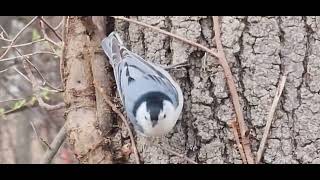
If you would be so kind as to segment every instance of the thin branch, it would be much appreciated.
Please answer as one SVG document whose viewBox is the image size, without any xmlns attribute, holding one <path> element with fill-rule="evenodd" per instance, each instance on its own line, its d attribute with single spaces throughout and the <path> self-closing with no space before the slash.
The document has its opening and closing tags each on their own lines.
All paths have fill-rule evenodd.
<svg viewBox="0 0 320 180">
<path fill-rule="evenodd" d="M 45 41 L 44 37 L 43 39 L 36 40 L 31 42 L 17 45 L 13 45 L 12 47 L 21 47 L 30 45 L 40 42 Z M 5 47 L 0 47 L 6 49 L 10 47 L 8 46 L 3 46 Z"/>
<path fill-rule="evenodd" d="M 197 47 L 204 50 L 205 51 L 212 55 L 216 57 L 218 57 L 218 56 L 217 52 L 214 51 L 200 44 L 194 42 L 185 38 L 169 32 L 147 24 L 142 22 L 137 21 L 132 19 L 127 18 L 118 16 L 110 16 L 116 19 L 118 19 L 126 21 L 140 25 L 154 30 L 166 35 L 170 36 L 177 39 L 189 44 Z"/>
<path fill-rule="evenodd" d="M 180 157 L 184 159 L 188 162 L 192 164 L 198 164 L 198 163 L 191 159 L 185 156 L 174 151 L 167 148 L 163 147 L 162 146 L 158 144 L 153 144 L 163 150 L 168 152 L 176 156 Z"/>
<path fill-rule="evenodd" d="M 223 69 L 227 80 L 228 88 L 229 86 L 231 96 L 235 107 L 235 111 L 237 116 L 237 120 L 239 121 L 241 135 L 243 142 L 242 141 L 244 148 L 246 154 L 248 163 L 254 163 L 249 143 L 248 138 L 246 135 L 247 129 L 244 123 L 244 120 L 240 104 L 238 95 L 236 89 L 236 87 L 232 78 L 232 74 L 229 66 L 224 55 L 220 39 L 220 30 L 217 18 L 214 18 L 215 27 L 215 35 L 219 34 L 216 38 L 217 44 L 219 44 L 219 41 L 221 46 L 218 46 L 218 50 L 219 48 L 221 53 L 217 53 L 214 51 L 204 46 L 186 39 L 177 35 L 171 33 L 160 29 L 150 25 L 134 20 L 123 17 L 115 16 L 111 16 L 117 19 L 124 20 L 133 23 L 146 27 L 147 27 L 154 30 L 180 40 L 189 44 L 195 46 L 204 50 L 210 54 L 218 58 L 219 62 Z"/>
<path fill-rule="evenodd" d="M 65 103 L 61 102 L 55 105 L 50 105 L 46 103 L 42 100 L 42 98 L 38 100 L 40 106 L 44 108 L 49 111 L 57 110 L 65 107 Z"/>
<path fill-rule="evenodd" d="M 238 122 L 243 146 L 247 161 L 250 164 L 254 164 L 254 161 L 249 141 L 247 134 L 248 129 L 245 123 L 239 98 L 235 84 L 233 78 L 232 73 L 228 64 L 223 48 L 220 35 L 220 31 L 219 18 L 216 16 L 214 16 L 213 19 L 215 38 L 214 38 L 217 45 L 219 62 L 222 67 L 224 71 L 229 89 L 236 114 L 237 118 L 236 118 Z"/>
<path fill-rule="evenodd" d="M 8 110 L 3 113 L 5 115 L 11 114 L 18 111 L 22 111 L 22 110 L 26 109 L 26 106 L 22 106 L 22 107 L 16 109 L 12 109 Z"/>
<path fill-rule="evenodd" d="M 247 162 L 246 157 L 244 152 L 243 147 L 240 142 L 238 131 L 237 128 L 238 130 L 237 126 L 238 127 L 236 119 L 232 120 L 229 124 L 229 125 L 231 128 L 233 132 L 236 143 L 238 147 L 239 151 L 243 164 L 247 164 Z"/>
<path fill-rule="evenodd" d="M 14 108 L 6 111 L 2 114 L 5 115 L 7 115 L 18 112 L 18 111 L 22 111 L 26 109 L 26 108 L 30 108 L 36 106 L 30 102 L 29 102 L 27 103 L 26 103 L 18 108 Z"/>
<path fill-rule="evenodd" d="M 10 42 L 13 40 L 7 39 L 3 36 L 5 35 L 4 34 L 8 37 L 6 38 L 9 38 L 8 34 L 7 33 L 3 27 L 2 26 L 1 24 L 0 27 L 2 31 L 0 35 L 0 40 L 4 40 L 5 41 Z"/>
<path fill-rule="evenodd" d="M 42 21 L 40 21 L 41 30 L 45 40 L 46 40 L 52 44 L 60 48 L 62 47 L 50 38 L 49 37 L 46 32 L 45 25 L 44 27 L 44 22 Z"/>
<path fill-rule="evenodd" d="M 62 19 L 57 26 L 53 28 L 56 32 L 62 24 L 63 25 L 64 20 L 62 16 Z M 62 37 L 62 39 L 63 39 L 63 38 Z"/>
<path fill-rule="evenodd" d="M 5 57 L 5 56 L 14 44 L 17 39 L 25 29 L 31 25 L 37 18 L 37 16 L 35 17 L 27 24 L 20 30 L 12 40 L 9 46 L 3 54 L 1 55 L 0 60 L 4 57 Z"/>
<path fill-rule="evenodd" d="M 66 126 L 65 123 L 58 133 L 50 145 L 51 149 L 48 148 L 41 160 L 40 163 L 41 164 L 49 164 L 52 160 L 65 140 L 66 138 Z"/>
<path fill-rule="evenodd" d="M 2 29 L 1 36 L 0 40 L 3 40 L 8 42 L 12 42 L 12 40 L 8 39 L 4 38 L 3 34 L 4 35 L 5 34 L 7 38 L 9 38 L 9 36 L 3 27 L 0 25 L 1 31 Z"/>
<path fill-rule="evenodd" d="M 25 79 L 29 82 L 31 83 L 31 80 L 25 75 L 15 67 L 12 68 Z M 40 86 L 40 89 L 43 90 L 44 90 L 56 93 L 61 91 L 47 89 Z"/>
<path fill-rule="evenodd" d="M 140 164 L 139 154 L 138 153 L 135 142 L 134 137 L 128 122 L 126 118 L 124 116 L 115 106 L 109 99 L 106 94 L 107 94 L 104 90 L 104 89 L 100 87 L 95 87 L 99 90 L 105 101 L 111 108 L 121 119 L 124 123 L 129 133 L 130 138 L 133 150 L 135 157 L 136 163 L 139 164 Z"/>
<path fill-rule="evenodd" d="M 61 45 L 60 45 L 51 39 L 46 35 L 45 37 L 44 37 L 46 41 L 50 43 L 59 48 L 61 48 Z M 51 48 L 53 49 L 52 46 Z"/>
<path fill-rule="evenodd" d="M 16 99 L 12 99 L 4 100 L 0 101 L 0 103 L 3 103 L 13 101 L 18 101 L 26 99 L 24 98 L 14 98 Z"/>
<path fill-rule="evenodd" d="M 39 70 L 29 59 L 25 58 L 26 61 L 34 68 L 44 81 L 42 84 L 42 86 L 45 85 L 45 79 L 41 72 Z"/>
<path fill-rule="evenodd" d="M 220 38 L 220 29 L 218 21 L 218 17 L 214 17 L 214 29 L 216 37 L 215 39 L 217 43 L 218 53 L 204 46 L 186 39 L 182 37 L 176 35 L 147 24 L 134 20 L 123 17 L 115 16 L 111 16 L 117 19 L 124 20 L 133 23 L 146 27 L 147 27 L 154 30 L 180 40 L 189 44 L 195 46 L 204 50 L 210 54 L 218 58 L 219 62 L 222 67 L 224 71 L 232 99 L 239 124 L 242 141 L 248 163 L 254 163 L 250 147 L 249 140 L 246 134 L 247 134 L 247 129 L 244 122 L 243 114 L 241 110 L 240 102 L 239 101 L 239 97 L 237 93 L 236 87 L 234 83 L 232 74 L 229 66 L 226 60 L 223 50 Z"/>
<path fill-rule="evenodd" d="M 2 73 L 6 72 L 9 68 L 7 68 L 3 70 L 0 70 L 0 73 Z"/>
<path fill-rule="evenodd" d="M 62 41 L 62 38 L 61 37 L 56 31 L 43 17 L 39 16 L 38 17 L 48 28 L 49 26 L 49 29 L 53 31 L 53 32 L 60 41 Z"/>
<path fill-rule="evenodd" d="M 7 41 L 7 42 L 11 42 L 12 40 L 1 37 L 0 40 Z"/>
<path fill-rule="evenodd" d="M 25 70 L 26 71 L 29 78 L 31 82 L 33 90 L 35 94 L 35 96 L 38 102 L 41 107 L 49 111 L 54 110 L 56 110 L 64 107 L 66 105 L 63 103 L 59 103 L 55 105 L 50 105 L 44 102 L 40 95 L 39 94 L 40 86 L 32 72 L 30 68 L 27 60 L 23 60 L 22 62 Z"/>
<path fill-rule="evenodd" d="M 32 127 L 33 131 L 34 131 L 39 142 L 41 142 L 40 145 L 42 143 L 46 145 L 47 147 L 47 148 L 51 149 L 51 148 L 47 142 L 41 137 L 39 135 L 37 131 L 33 122 L 34 121 L 30 119 L 29 122 Z"/>
<path fill-rule="evenodd" d="M 65 46 L 66 34 L 68 33 L 69 23 L 69 16 L 63 16 L 63 21 L 62 38 L 62 49 L 61 53 L 59 66 L 60 72 L 60 76 L 62 83 L 62 87 L 63 91 L 65 89 L 64 76 L 64 66 L 65 50 Z"/>
<path fill-rule="evenodd" d="M 25 79 L 29 82 L 31 83 L 31 80 L 20 71 L 15 67 L 12 68 Z"/>
<path fill-rule="evenodd" d="M 0 102 L 1 103 L 9 102 L 12 101 L 16 101 L 25 100 L 25 103 L 24 103 L 20 106 L 19 107 L 10 109 L 4 112 L 3 111 L 3 115 L 7 115 L 18 111 L 21 111 L 27 108 L 28 107 L 30 108 L 36 106 L 36 102 L 35 104 L 34 101 L 33 96 L 34 98 L 33 94 L 32 96 L 30 96 L 23 98 L 18 98 L 12 99 L 1 101 Z M 45 143 L 47 143 L 41 138 L 40 136 L 40 140 Z M 58 106 L 62 106 L 62 107 L 64 106 L 60 105 Z M 31 124 L 32 126 L 32 121 Z M 37 133 L 36 134 L 37 136 Z"/>
<path fill-rule="evenodd" d="M 3 111 L 3 115 L 7 115 L 18 111 L 21 111 L 27 108 L 28 107 L 30 108 L 35 106 L 36 104 L 34 103 L 33 96 L 28 96 L 24 98 L 19 98 L 11 99 L 0 101 L 0 103 L 3 103 L 13 101 L 18 101 L 25 100 L 26 102 L 17 108 L 13 108 L 8 110 L 4 112 Z M 40 140 L 45 143 L 47 143 L 41 138 L 40 136 Z M 31 121 L 31 125 L 33 125 L 32 123 Z M 28 99 L 30 100 L 27 100 Z M 37 136 L 37 133 L 36 134 Z"/>
<path fill-rule="evenodd" d="M 64 90 L 56 88 L 52 85 L 52 84 L 47 81 L 40 71 L 30 60 L 26 59 L 31 66 L 33 66 L 33 67 L 41 77 L 43 81 L 43 86 L 47 84 L 47 86 L 57 91 L 57 92 L 61 92 Z"/>
<path fill-rule="evenodd" d="M 273 102 L 270 109 L 269 113 L 267 117 L 267 122 L 262 139 L 260 143 L 260 145 L 257 154 L 256 161 L 257 165 L 260 161 L 262 157 L 263 151 L 264 153 L 264 149 L 267 139 L 268 135 L 270 131 L 271 126 L 273 119 L 274 114 L 278 104 L 278 102 L 280 98 L 285 85 L 286 80 L 287 76 L 288 75 L 283 75 L 280 80 L 280 82 L 277 89 Z"/>
<path fill-rule="evenodd" d="M 41 77 L 42 78 L 44 82 L 43 85 L 47 84 L 49 87 L 57 91 L 58 92 L 62 92 L 62 90 L 57 88 L 56 88 L 47 81 L 39 70 L 28 58 L 24 57 L 23 58 L 29 62 L 29 64 L 33 66 L 33 67 Z M 16 72 L 17 72 L 25 78 L 30 82 L 32 82 L 29 79 L 24 76 L 24 74 L 19 71 L 15 68 Z M 8 37 L 8 33 L 6 32 L 2 26 L 0 26 L 0 27 L 5 35 Z M 18 53 L 19 55 L 23 56 L 17 48 L 17 47 L 12 46 Z M 40 88 L 43 90 L 43 89 L 41 86 Z"/>
<path fill-rule="evenodd" d="M 59 55 L 53 52 L 47 51 L 37 51 L 39 52 L 35 52 L 23 55 L 13 57 L 1 59 L 0 62 L 13 60 L 18 58 L 22 58 L 36 55 L 41 54 L 49 54 L 57 56 L 59 56 Z"/>
</svg>

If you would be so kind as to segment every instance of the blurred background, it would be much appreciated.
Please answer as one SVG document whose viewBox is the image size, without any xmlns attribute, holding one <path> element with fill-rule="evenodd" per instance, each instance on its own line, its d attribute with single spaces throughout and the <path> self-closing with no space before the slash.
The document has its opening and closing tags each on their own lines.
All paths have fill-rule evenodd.
<svg viewBox="0 0 320 180">
<path fill-rule="evenodd" d="M 15 48 L 19 50 L 21 54 L 28 55 L 28 58 L 33 65 L 32 71 L 39 83 L 44 84 L 40 94 L 44 101 L 49 104 L 56 104 L 63 101 L 63 93 L 58 90 L 61 88 L 60 67 L 60 60 L 61 42 L 48 26 L 44 26 L 38 19 L 27 25 L 35 17 L 23 16 L 0 16 L 0 57 L 6 51 L 14 39 L 14 44 L 0 61 L 0 163 L 11 164 L 39 163 L 41 158 L 51 142 L 63 124 L 64 108 L 48 111 L 38 106 L 37 102 L 34 97 L 32 86 L 22 65 L 22 58 Z M 66 143 L 61 147 L 52 163 L 77 163 Z M 63 16 L 56 16 L 44 17 L 43 17 L 61 37 L 61 32 Z M 19 36 L 15 37 L 20 32 Z"/>
</svg>

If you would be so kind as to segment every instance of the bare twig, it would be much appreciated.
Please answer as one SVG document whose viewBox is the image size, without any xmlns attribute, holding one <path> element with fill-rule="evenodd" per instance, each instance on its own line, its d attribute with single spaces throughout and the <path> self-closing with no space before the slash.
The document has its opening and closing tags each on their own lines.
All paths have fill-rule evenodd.
<svg viewBox="0 0 320 180">
<path fill-rule="evenodd" d="M 142 26 L 147 27 L 154 30 L 166 35 L 170 36 L 177 39 L 189 44 L 197 47 L 204 50 L 205 51 L 212 55 L 216 57 L 218 57 L 218 56 L 217 52 L 214 51 L 200 44 L 194 42 L 185 38 L 169 32 L 147 24 L 142 22 L 137 21 L 132 19 L 127 18 L 118 16 L 110 16 L 116 19 L 118 19 L 126 21 L 137 24 Z"/>
<path fill-rule="evenodd" d="M 59 23 L 56 27 L 53 28 L 55 31 L 58 30 L 61 25 L 63 25 L 64 19 L 64 17 L 62 17 L 61 21 Z M 62 37 L 62 39 L 63 39 L 63 38 Z"/>
<path fill-rule="evenodd" d="M 44 88 L 40 87 L 33 74 L 32 73 L 30 67 L 29 69 L 29 65 L 30 64 L 34 67 L 43 79 L 46 83 L 47 82 L 40 72 L 37 68 L 37 67 L 32 64 L 29 60 L 26 55 L 22 55 L 20 51 L 15 47 L 14 48 L 18 53 L 22 57 L 26 60 L 23 62 L 24 67 L 30 78 L 30 79 L 27 77 L 16 68 L 14 66 L 14 70 L 20 74 L 23 77 L 30 82 L 31 82 L 32 86 L 36 93 L 35 94 L 36 97 L 40 106 L 50 111 L 50 110 L 54 110 L 59 109 L 64 107 L 65 105 L 64 103 L 60 103 L 55 105 L 50 105 L 45 103 L 42 99 L 39 94 L 39 89 L 43 89 Z M 2 31 L 4 32 L 7 37 L 8 35 L 8 34 L 1 26 Z M 32 54 L 35 54 L 40 52 L 36 52 Z M 10 113 L 11 111 L 7 112 L 5 113 Z M 53 88 L 53 86 L 49 86 L 52 88 Z M 49 83 L 46 84 L 50 85 Z M 30 63 L 28 64 L 26 62 Z M 2 61 L 4 60 L 3 58 Z"/>
<path fill-rule="evenodd" d="M 30 124 L 31 125 L 34 132 L 35 132 L 36 136 L 39 141 L 40 142 L 41 142 L 46 145 L 47 148 L 51 149 L 51 148 L 47 142 L 41 137 L 39 135 L 37 131 L 33 122 L 33 120 L 29 119 L 31 120 L 28 120 Z"/>
<path fill-rule="evenodd" d="M 61 37 L 51 25 L 41 16 L 38 16 L 39 19 L 48 27 L 49 27 L 49 29 L 53 31 L 53 32 L 60 41 L 62 41 L 62 38 Z"/>
<path fill-rule="evenodd" d="M 13 67 L 13 70 L 17 72 L 19 74 L 26 80 L 31 83 L 31 80 L 25 75 L 15 67 Z M 55 90 L 47 89 L 40 86 L 40 89 L 43 90 L 44 90 L 56 93 L 60 91 Z"/>
<path fill-rule="evenodd" d="M 63 92 L 63 89 L 60 89 L 55 87 L 44 78 L 43 77 L 44 83 L 44 85 L 46 85 L 51 88 L 55 90 L 55 92 Z"/>
<path fill-rule="evenodd" d="M 59 103 L 55 105 L 50 105 L 44 102 L 40 95 L 39 94 L 40 86 L 32 72 L 30 68 L 27 60 L 23 60 L 22 62 L 25 70 L 26 71 L 29 78 L 31 82 L 35 96 L 40 106 L 45 109 L 51 111 L 49 110 L 54 110 L 59 109 L 64 107 L 66 105 L 63 103 Z"/>
<path fill-rule="evenodd" d="M 3 70 L 0 70 L 0 73 L 2 73 L 6 72 L 9 68 L 7 68 Z"/>
<path fill-rule="evenodd" d="M 270 129 L 273 119 L 274 114 L 283 90 L 284 88 L 287 76 L 288 75 L 283 75 L 280 80 L 278 87 L 276 91 L 276 93 L 267 118 L 267 122 L 260 145 L 257 154 L 256 161 L 257 165 L 260 161 L 262 157 L 262 155 L 264 151 L 264 149 Z"/>
<path fill-rule="evenodd" d="M 12 47 L 21 47 L 31 45 L 36 43 L 45 41 L 44 37 L 43 39 L 36 40 L 28 43 L 25 43 L 17 45 L 13 45 Z M 10 47 L 8 46 L 3 46 L 5 47 L 0 47 L 6 49 Z"/>
<path fill-rule="evenodd" d="M 7 42 L 11 42 L 11 40 L 9 39 L 5 39 L 7 38 L 0 37 L 0 40 L 7 41 Z"/>
<path fill-rule="evenodd" d="M 233 132 L 236 143 L 238 147 L 241 158 L 243 163 L 246 164 L 247 164 L 247 162 L 245 154 L 243 150 L 243 148 L 240 142 L 238 131 L 237 128 L 238 130 L 237 126 L 238 127 L 236 119 L 232 120 L 229 124 L 229 125 L 231 128 Z"/>
<path fill-rule="evenodd" d="M 51 88 L 59 92 L 61 92 L 64 90 L 60 89 L 59 89 L 55 87 L 45 79 L 45 78 L 40 71 L 30 60 L 26 59 L 31 66 L 33 66 L 33 67 L 41 77 L 43 81 L 43 86 L 46 85 Z"/>
<path fill-rule="evenodd" d="M 249 144 L 249 140 L 246 134 L 247 130 L 247 129 L 244 122 L 243 113 L 242 113 L 238 95 L 237 92 L 236 87 L 233 80 L 231 71 L 224 54 L 220 38 L 220 29 L 217 16 L 214 19 L 214 29 L 216 36 L 216 40 L 218 48 L 219 53 L 216 52 L 204 46 L 171 33 L 160 29 L 150 25 L 134 20 L 123 17 L 115 16 L 111 16 L 117 19 L 124 20 L 133 23 L 146 27 L 147 27 L 154 30 L 180 40 L 189 44 L 195 46 L 204 50 L 210 54 L 218 58 L 219 62 L 223 69 L 225 74 L 232 99 L 237 117 L 237 119 L 239 123 L 243 146 L 246 154 L 247 162 L 250 163 L 254 163 L 253 157 L 252 156 L 251 149 Z"/>
<path fill-rule="evenodd" d="M 13 101 L 18 101 L 26 99 L 24 98 L 14 98 L 16 99 L 12 99 L 4 100 L 0 101 L 0 103 L 3 103 Z"/>
<path fill-rule="evenodd" d="M 34 68 L 44 81 L 42 84 L 43 85 L 45 85 L 46 81 L 44 77 L 37 67 L 28 59 L 26 58 L 24 59 Z"/>
<path fill-rule="evenodd" d="M 4 112 L 3 114 L 6 115 L 19 111 L 26 109 L 26 106 L 22 106 L 22 107 L 15 109 L 11 109 Z"/>
<path fill-rule="evenodd" d="M 6 39 L 10 37 L 9 36 L 5 30 L 2 26 L 1 24 L 0 27 L 0 28 L 2 31 L 0 35 L 0 40 L 4 40 L 5 41 L 10 42 L 13 40 L 8 39 Z M 4 34 L 8 37 L 7 38 L 6 37 L 5 39 Z"/>
<path fill-rule="evenodd" d="M 136 163 L 139 164 L 140 164 L 139 154 L 138 153 L 135 142 L 134 137 L 128 122 L 126 118 L 124 116 L 115 106 L 107 96 L 106 94 L 107 94 L 104 90 L 104 89 L 100 87 L 95 87 L 99 90 L 103 97 L 106 102 L 111 108 L 121 119 L 124 122 L 127 129 L 129 133 L 130 138 L 133 150 L 135 157 Z"/>
<path fill-rule="evenodd" d="M 39 99 L 38 98 L 39 105 L 49 111 L 57 110 L 62 108 L 65 107 L 65 103 L 61 102 L 55 105 L 50 105 L 46 103 L 41 99 L 43 98 Z"/>
<path fill-rule="evenodd" d="M 66 138 L 66 125 L 63 125 L 63 126 L 58 133 L 50 145 L 51 149 L 49 148 L 48 148 L 40 162 L 42 164 L 49 164 L 52 160 L 56 154 Z"/>
<path fill-rule="evenodd" d="M 214 16 L 213 19 L 215 38 L 214 38 L 217 45 L 219 62 L 223 69 L 226 77 L 227 82 L 230 92 L 232 100 L 235 110 L 237 117 L 237 119 L 239 126 L 242 143 L 246 157 L 248 163 L 250 164 L 254 164 L 254 161 L 247 133 L 248 129 L 245 123 L 239 98 L 235 84 L 233 78 L 232 73 L 228 64 L 223 48 L 220 36 L 220 31 L 219 18 L 216 16 Z"/>
<path fill-rule="evenodd" d="M 14 44 L 17 39 L 25 29 L 31 25 L 37 18 L 38 17 L 35 17 L 21 29 L 12 40 L 9 46 L 3 54 L 1 55 L 0 60 L 4 57 L 5 57 L 5 56 Z"/>
<path fill-rule="evenodd" d="M 184 159 L 188 162 L 192 164 L 198 164 L 198 163 L 191 159 L 183 155 L 176 152 L 165 147 L 162 147 L 162 146 L 158 144 L 153 144 L 163 150 L 168 152 L 176 156 L 180 157 Z"/>
<path fill-rule="evenodd" d="M 20 71 L 15 67 L 12 68 L 26 80 L 31 83 L 31 80 Z"/>
<path fill-rule="evenodd" d="M 35 52 L 23 55 L 13 57 L 1 59 L 0 62 L 13 60 L 18 58 L 22 58 L 36 55 L 41 54 L 49 54 L 57 56 L 59 56 L 59 55 L 53 52 L 47 51 L 37 51 L 39 52 Z"/>
<path fill-rule="evenodd" d="M 218 23 L 217 18 L 214 18 L 215 27 L 217 46 L 220 43 L 221 46 L 218 46 L 218 51 L 219 49 L 220 53 L 216 53 L 216 52 L 208 48 L 197 43 L 191 41 L 184 38 L 171 33 L 160 29 L 150 25 L 134 20 L 123 17 L 113 16 L 114 18 L 123 20 L 143 26 L 150 28 L 159 32 L 170 36 L 197 47 L 202 49 L 219 59 L 219 62 L 224 70 L 227 81 L 228 87 L 229 87 L 236 113 L 238 118 L 240 129 L 241 135 L 243 142 L 242 141 L 244 148 L 246 154 L 248 163 L 254 163 L 249 143 L 248 138 L 246 135 L 247 129 L 245 125 L 243 115 L 242 113 L 238 95 L 236 89 L 236 87 L 232 78 L 232 74 L 229 66 L 226 60 L 220 40 L 220 28 Z M 218 36 L 216 35 L 219 34 Z"/>
<path fill-rule="evenodd" d="M 56 46 L 56 47 L 61 48 L 61 46 L 50 38 L 46 35 L 45 34 L 44 38 L 46 41 Z"/>
<path fill-rule="evenodd" d="M 16 108 L 14 108 L 7 110 L 4 112 L 3 111 L 3 115 L 6 115 L 17 112 L 17 111 L 21 111 L 27 108 L 30 108 L 36 106 L 36 103 L 35 105 L 33 98 L 33 94 L 32 96 L 28 96 L 24 98 L 19 98 L 11 99 L 0 101 L 0 103 L 4 103 L 12 101 L 18 101 L 25 100 L 25 103 L 20 106 Z M 41 137 L 40 140 L 42 139 Z M 31 124 L 32 126 L 32 123 Z"/>
<path fill-rule="evenodd" d="M 68 25 L 69 21 L 69 16 L 63 16 L 63 21 L 62 38 L 62 48 L 60 60 L 60 65 L 59 63 L 60 69 L 59 67 L 60 71 L 60 76 L 62 83 L 62 87 L 63 91 L 65 89 L 64 76 L 64 66 L 65 50 L 66 34 L 68 33 L 69 23 Z"/>
<path fill-rule="evenodd" d="M 58 44 L 47 35 L 44 23 L 43 21 L 40 21 L 41 30 L 45 40 L 46 40 L 52 44 L 60 48 L 62 47 Z"/>
<path fill-rule="evenodd" d="M 38 69 L 29 59 L 25 57 L 27 55 L 22 55 L 18 49 L 16 48 L 18 47 L 12 46 L 18 53 L 21 57 L 22 57 L 27 61 L 28 61 L 29 64 L 33 66 L 33 67 L 41 77 L 42 78 L 44 82 L 43 85 L 47 84 L 49 87 L 57 91 L 58 92 L 62 92 L 63 90 L 56 88 L 47 81 L 42 74 Z M 19 71 L 15 68 L 16 73 L 17 72 L 30 82 L 32 82 L 29 79 L 24 76 L 24 74 Z M 8 37 L 8 33 L 6 32 L 2 26 L 0 26 L 0 27 L 5 35 Z M 42 87 L 39 88 L 43 89 Z M 58 54 L 53 54 L 56 55 Z"/>
<path fill-rule="evenodd" d="M 18 111 L 22 111 L 28 108 L 34 107 L 35 105 L 30 102 L 26 103 L 20 107 L 19 108 L 15 108 L 8 110 L 3 113 L 3 115 L 7 115 L 18 112 Z"/>
</svg>

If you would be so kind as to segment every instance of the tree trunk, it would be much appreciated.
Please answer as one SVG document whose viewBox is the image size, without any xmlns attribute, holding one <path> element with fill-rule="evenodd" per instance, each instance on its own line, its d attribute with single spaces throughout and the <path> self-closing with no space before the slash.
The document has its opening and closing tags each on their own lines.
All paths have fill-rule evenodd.
<svg viewBox="0 0 320 180">
<path fill-rule="evenodd" d="M 66 115 L 66 126 L 69 143 L 73 146 L 75 155 L 79 159 L 80 163 L 113 163 L 113 158 L 111 150 L 108 146 L 109 142 L 104 137 L 110 131 L 111 127 L 109 127 L 111 118 L 110 111 L 106 105 L 103 105 L 102 98 L 96 97 L 94 83 L 97 82 L 102 83 L 98 80 L 94 80 L 93 75 L 100 76 L 104 76 L 97 69 L 92 68 L 98 72 L 92 73 L 91 64 L 101 63 L 104 70 L 104 58 L 96 55 L 99 43 L 95 35 L 87 32 L 93 31 L 85 26 L 87 20 L 79 17 L 69 17 L 65 38 L 64 64 L 65 98 L 65 102 L 67 106 Z M 99 109 L 105 107 L 105 114 L 100 113 Z M 105 84 L 103 86 L 109 86 L 111 85 Z"/>
<path fill-rule="evenodd" d="M 262 163 L 320 163 L 320 154 L 318 150 L 320 146 L 320 68 L 319 17 L 269 17 L 220 17 L 222 43 L 235 80 L 246 124 L 250 130 L 250 141 L 253 153 L 257 152 L 266 122 L 267 115 L 270 109 L 281 75 L 288 74 L 287 82 L 276 111 L 264 154 L 262 159 Z M 115 20 L 114 25 L 115 30 L 120 34 L 128 48 L 140 55 L 149 61 L 166 65 L 188 61 L 191 66 L 175 69 L 170 71 L 183 89 L 185 103 L 183 112 L 176 126 L 172 132 L 164 137 L 152 140 L 152 144 L 145 139 L 137 135 L 136 142 L 141 160 L 145 163 L 188 163 L 183 159 L 152 145 L 159 142 L 165 147 L 187 156 L 199 163 L 242 163 L 232 132 L 228 125 L 229 121 L 236 117 L 223 71 L 216 58 L 210 56 L 202 50 L 145 27 L 120 20 Z M 85 28 L 79 23 L 75 22 L 78 18 L 71 18 L 69 36 L 67 42 L 68 46 L 66 56 L 67 90 L 66 102 L 75 102 L 83 107 L 72 106 L 67 115 L 67 119 L 76 119 L 78 125 L 73 125 L 74 130 L 69 130 L 69 138 L 74 145 L 77 153 L 84 155 L 88 149 L 79 151 L 77 147 L 88 147 L 94 145 L 101 138 L 93 124 L 96 118 L 94 108 L 95 104 L 94 93 L 92 86 L 92 73 L 90 69 L 90 56 L 86 55 L 90 41 L 85 33 Z M 215 48 L 212 17 L 201 16 L 183 17 L 160 16 L 162 17 L 129 17 L 173 33 L 211 48 Z M 118 131 L 114 132 L 112 142 L 119 142 L 118 148 L 125 144 L 129 138 L 123 125 L 122 132 Z M 88 141 L 77 142 L 77 138 L 83 137 Z M 79 75 L 71 76 L 75 70 Z M 131 156 L 128 162 L 134 162 Z M 86 81 L 77 82 L 79 78 Z M 73 91 L 68 88 L 71 84 Z"/>
</svg>

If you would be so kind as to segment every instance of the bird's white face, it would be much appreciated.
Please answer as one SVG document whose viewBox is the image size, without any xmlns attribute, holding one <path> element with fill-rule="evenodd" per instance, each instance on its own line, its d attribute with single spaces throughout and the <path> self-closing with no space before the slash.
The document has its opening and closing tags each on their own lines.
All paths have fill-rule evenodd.
<svg viewBox="0 0 320 180">
<path fill-rule="evenodd" d="M 179 116 L 179 115 L 176 111 L 175 107 L 168 101 L 164 100 L 163 102 L 163 106 L 162 111 L 159 112 L 158 116 L 158 120 L 155 120 L 151 119 L 150 113 L 147 111 L 147 107 L 146 102 L 142 103 L 137 110 L 136 118 L 137 122 L 142 128 L 144 132 L 143 133 L 144 135 L 149 136 L 160 136 L 165 134 L 172 130 L 172 129 L 176 123 Z"/>
</svg>

